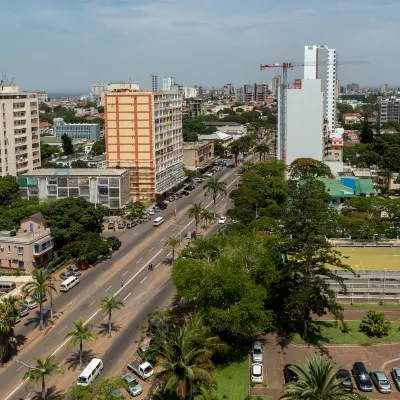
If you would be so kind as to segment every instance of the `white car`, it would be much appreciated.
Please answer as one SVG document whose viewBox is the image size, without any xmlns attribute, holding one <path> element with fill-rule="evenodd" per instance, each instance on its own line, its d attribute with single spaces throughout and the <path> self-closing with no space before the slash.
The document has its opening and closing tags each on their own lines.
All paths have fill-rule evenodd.
<svg viewBox="0 0 400 400">
<path fill-rule="evenodd" d="M 259 363 L 253 363 L 251 369 L 251 381 L 255 383 L 262 383 L 263 381 L 263 365 Z"/>
<path fill-rule="evenodd" d="M 155 215 L 155 210 L 152 208 L 151 208 L 147 210 L 147 213 L 150 215 Z"/>
<path fill-rule="evenodd" d="M 175 197 L 173 196 L 169 196 L 168 199 L 169 202 L 173 202 L 175 199 Z"/>
<path fill-rule="evenodd" d="M 252 345 L 252 361 L 255 363 L 262 363 L 263 361 L 263 354 L 262 343 L 258 341 L 254 341 Z"/>
<path fill-rule="evenodd" d="M 392 372 L 392 376 L 395 384 L 398 390 L 400 391 L 400 367 L 393 367 Z"/>
<path fill-rule="evenodd" d="M 38 303 L 34 300 L 30 298 L 28 298 L 24 300 L 24 302 L 25 306 L 29 309 L 33 309 L 37 307 L 38 305 Z"/>
<path fill-rule="evenodd" d="M 213 173 L 211 172 L 207 172 L 203 175 L 206 177 L 212 177 L 213 175 Z"/>
<path fill-rule="evenodd" d="M 223 216 L 221 218 L 220 216 L 218 223 L 220 224 L 224 224 L 226 222 L 227 218 L 228 217 Z"/>
</svg>

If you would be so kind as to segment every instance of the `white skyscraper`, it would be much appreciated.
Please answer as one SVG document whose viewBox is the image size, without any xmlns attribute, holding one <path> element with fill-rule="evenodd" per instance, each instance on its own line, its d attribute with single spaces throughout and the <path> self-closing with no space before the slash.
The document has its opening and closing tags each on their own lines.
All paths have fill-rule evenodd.
<svg viewBox="0 0 400 400">
<path fill-rule="evenodd" d="M 330 49 L 325 45 L 314 45 L 310 46 L 305 46 L 304 62 L 311 64 L 304 66 L 304 79 L 320 79 L 324 96 L 324 118 L 328 121 L 330 133 L 331 135 L 336 127 L 336 107 L 337 75 L 337 53 L 336 49 Z"/>
<path fill-rule="evenodd" d="M 163 91 L 170 91 L 172 86 L 176 85 L 175 84 L 175 78 L 173 77 L 164 77 L 163 80 Z"/>
</svg>

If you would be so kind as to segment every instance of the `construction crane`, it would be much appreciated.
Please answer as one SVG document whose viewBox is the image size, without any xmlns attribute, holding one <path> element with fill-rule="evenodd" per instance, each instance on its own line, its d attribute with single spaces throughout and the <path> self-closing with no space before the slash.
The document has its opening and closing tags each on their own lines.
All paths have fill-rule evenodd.
<svg viewBox="0 0 400 400">
<path fill-rule="evenodd" d="M 287 73 L 288 69 L 292 69 L 298 67 L 312 66 L 343 65 L 350 65 L 369 64 L 369 62 L 363 61 L 343 61 L 327 62 L 321 61 L 315 62 L 309 61 L 311 62 L 286 62 L 271 64 L 260 64 L 260 70 L 263 71 L 268 68 L 281 68 L 283 72 L 282 75 L 282 82 L 280 86 L 279 104 L 280 114 L 279 128 L 280 142 L 280 158 L 286 165 L 286 148 L 287 132 L 286 128 L 287 116 L 287 96 L 286 92 L 287 86 Z"/>
</svg>

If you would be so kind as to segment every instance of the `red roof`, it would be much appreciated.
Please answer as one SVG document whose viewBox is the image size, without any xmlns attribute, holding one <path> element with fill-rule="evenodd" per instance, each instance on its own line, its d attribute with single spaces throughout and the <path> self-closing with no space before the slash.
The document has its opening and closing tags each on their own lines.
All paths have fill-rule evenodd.
<svg viewBox="0 0 400 400">
<path fill-rule="evenodd" d="M 360 118 L 362 117 L 361 114 L 357 113 L 347 113 L 342 115 L 344 116 L 342 117 L 355 117 Z"/>
<path fill-rule="evenodd" d="M 39 126 L 41 128 L 52 127 L 53 125 L 53 124 L 46 122 L 41 122 Z"/>
</svg>

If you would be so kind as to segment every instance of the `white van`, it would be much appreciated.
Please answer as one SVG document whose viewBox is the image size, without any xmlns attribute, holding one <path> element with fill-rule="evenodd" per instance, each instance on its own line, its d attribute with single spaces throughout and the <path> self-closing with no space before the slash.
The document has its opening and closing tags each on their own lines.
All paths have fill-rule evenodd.
<svg viewBox="0 0 400 400">
<path fill-rule="evenodd" d="M 158 226 L 162 224 L 164 222 L 164 218 L 162 217 L 158 217 L 156 218 L 155 218 L 153 222 L 153 226 Z"/>
<path fill-rule="evenodd" d="M 0 292 L 2 292 L 6 293 L 10 292 L 16 288 L 16 286 L 15 282 L 11 281 L 1 281 L 0 284 Z"/>
<path fill-rule="evenodd" d="M 66 292 L 68 291 L 79 283 L 79 281 L 78 277 L 74 276 L 72 276 L 61 283 L 60 287 L 60 291 L 62 292 Z"/>
<path fill-rule="evenodd" d="M 86 386 L 92 383 L 97 376 L 99 375 L 103 368 L 103 363 L 101 359 L 97 358 L 93 358 L 87 366 L 83 371 L 78 378 L 77 383 L 77 385 L 82 386 Z"/>
</svg>

